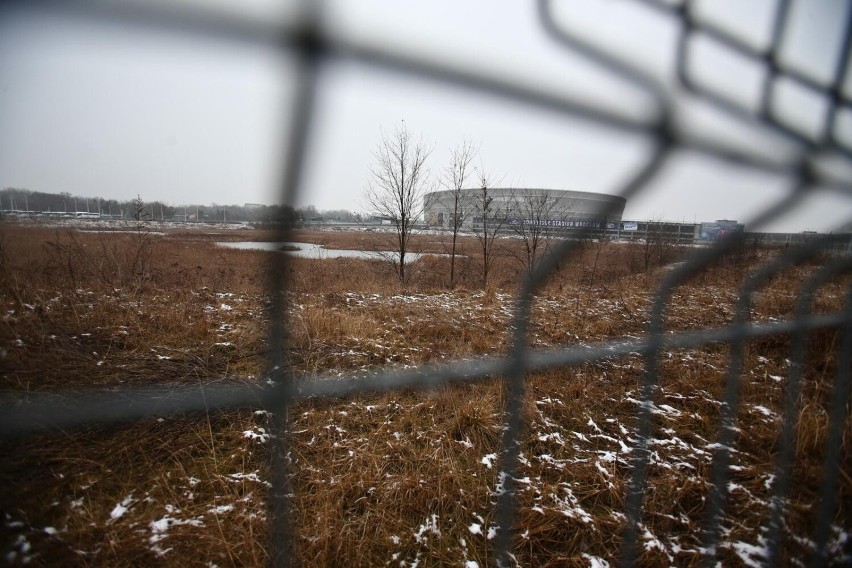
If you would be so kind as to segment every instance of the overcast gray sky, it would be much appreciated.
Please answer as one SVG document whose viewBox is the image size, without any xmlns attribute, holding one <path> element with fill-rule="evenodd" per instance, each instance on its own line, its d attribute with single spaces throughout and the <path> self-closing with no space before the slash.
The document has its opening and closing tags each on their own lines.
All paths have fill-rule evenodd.
<svg viewBox="0 0 852 568">
<path fill-rule="evenodd" d="M 294 76 L 289 56 L 258 46 L 58 16 L 48 12 L 0 11 L 0 186 L 124 199 L 137 196 L 170 204 L 276 202 Z M 506 185 L 615 193 L 648 158 L 650 147 L 647 137 L 606 129 L 595 123 L 410 75 L 397 74 L 350 60 L 328 60 L 323 64 L 300 205 L 364 210 L 363 194 L 381 128 L 390 131 L 402 120 L 433 149 L 428 164 L 436 177 L 447 164 L 450 149 L 466 138 L 481 146 L 478 164 Z M 652 110 L 650 99 L 625 82 L 554 43 L 541 29 L 533 2 L 470 0 L 423 1 L 341 0 L 326 3 L 322 25 L 326 32 L 348 42 L 382 46 L 390 50 L 485 73 L 557 94 L 570 93 L 629 117 L 641 118 Z M 725 218 L 746 221 L 786 193 L 791 180 L 747 167 L 734 167 L 700 154 L 679 151 L 641 195 L 629 201 L 624 218 L 707 221 Z M 679 22 L 638 3 L 614 0 L 560 2 L 557 22 L 607 47 L 673 89 L 675 42 Z M 782 60 L 826 81 L 831 75 L 849 2 L 838 0 L 794 1 L 794 21 Z M 748 104 L 757 97 L 761 67 L 727 55 L 711 42 L 695 42 L 693 69 L 698 80 Z M 686 97 L 677 105 L 682 126 L 782 160 L 791 147 L 770 136 L 760 135 Z M 714 0 L 697 4 L 702 17 L 723 24 L 758 46 L 768 43 L 774 1 Z M 778 230 L 829 230 L 852 219 L 852 201 L 835 193 L 817 190 L 803 205 L 768 228 Z M 779 110 L 806 131 L 818 125 L 822 101 L 790 90 L 779 92 Z M 239 4 L 249 18 L 287 18 L 288 8 L 258 0 Z M 845 123 L 842 134 L 852 139 L 852 118 Z"/>
</svg>

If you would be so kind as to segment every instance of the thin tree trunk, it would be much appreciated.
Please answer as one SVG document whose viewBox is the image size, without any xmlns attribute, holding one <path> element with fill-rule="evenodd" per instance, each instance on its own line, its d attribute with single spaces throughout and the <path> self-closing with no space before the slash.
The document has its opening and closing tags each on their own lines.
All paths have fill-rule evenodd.
<svg viewBox="0 0 852 568">
<path fill-rule="evenodd" d="M 456 252 L 457 231 L 455 229 L 453 233 L 451 256 L 450 279 L 450 286 L 453 287 L 454 285 L 454 268 Z"/>
</svg>

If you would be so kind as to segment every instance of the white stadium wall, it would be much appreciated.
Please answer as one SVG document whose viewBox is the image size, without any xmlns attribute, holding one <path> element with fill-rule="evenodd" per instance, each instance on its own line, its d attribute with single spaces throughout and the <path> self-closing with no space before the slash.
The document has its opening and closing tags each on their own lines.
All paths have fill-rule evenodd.
<svg viewBox="0 0 852 568">
<path fill-rule="evenodd" d="M 500 216 L 506 224 L 535 223 L 558 229 L 612 229 L 621 221 L 626 202 L 625 198 L 599 193 L 551 189 L 521 188 L 493 188 L 488 190 L 490 216 Z M 451 228 L 454 210 L 455 190 L 429 192 L 424 198 L 425 225 L 435 228 Z M 464 229 L 471 229 L 481 222 L 482 208 L 482 189 L 461 189 L 460 196 L 461 208 L 465 213 L 460 226 Z M 546 202 L 546 207 L 533 213 L 531 204 L 538 200 Z"/>
</svg>

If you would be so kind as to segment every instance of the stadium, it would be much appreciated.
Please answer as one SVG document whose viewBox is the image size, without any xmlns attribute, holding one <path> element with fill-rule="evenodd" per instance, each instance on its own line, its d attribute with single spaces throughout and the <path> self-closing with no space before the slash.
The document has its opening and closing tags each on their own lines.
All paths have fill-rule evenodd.
<svg viewBox="0 0 852 568">
<path fill-rule="evenodd" d="M 543 226 L 557 230 L 612 230 L 619 226 L 626 203 L 626 198 L 598 193 L 551 189 L 523 188 L 492 188 L 488 190 L 488 206 L 484 207 L 483 191 L 478 188 L 460 189 L 458 210 L 455 206 L 455 190 L 447 190 L 428 193 L 424 198 L 424 214 L 426 225 L 432 228 L 453 228 L 453 214 L 459 215 L 459 229 L 474 230 L 481 227 L 486 217 L 505 224 L 507 229 L 513 225 L 530 224 Z"/>
</svg>

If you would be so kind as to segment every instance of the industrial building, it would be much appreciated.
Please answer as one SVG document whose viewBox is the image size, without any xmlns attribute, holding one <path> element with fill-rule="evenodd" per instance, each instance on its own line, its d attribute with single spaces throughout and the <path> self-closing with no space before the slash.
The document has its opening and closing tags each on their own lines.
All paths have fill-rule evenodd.
<svg viewBox="0 0 852 568">
<path fill-rule="evenodd" d="M 715 241 L 729 234 L 744 231 L 744 225 L 734 220 L 718 220 L 714 222 L 693 223 L 654 221 L 622 221 L 617 230 L 607 229 L 606 234 L 607 238 L 623 241 L 646 240 L 651 239 L 682 244 L 705 243 Z"/>
<path fill-rule="evenodd" d="M 474 188 L 459 190 L 459 228 L 471 231 L 482 226 L 484 220 L 492 219 L 504 224 L 508 230 L 512 225 L 532 224 L 546 227 L 555 231 L 590 230 L 612 230 L 618 228 L 626 203 L 625 198 L 598 193 L 550 189 L 520 188 L 488 188 L 486 207 L 482 189 Z M 425 225 L 434 228 L 453 228 L 453 215 L 457 212 L 455 205 L 456 193 L 453 189 L 428 193 L 424 198 Z"/>
</svg>

